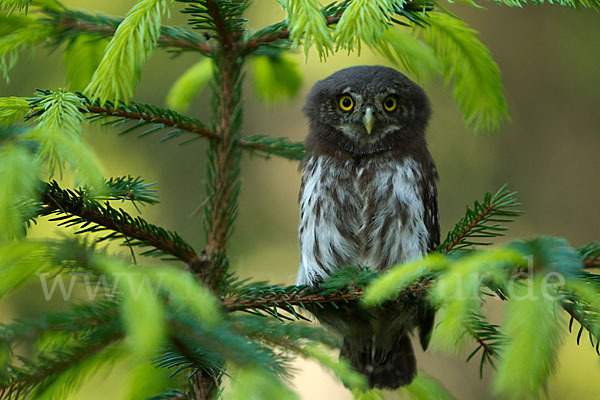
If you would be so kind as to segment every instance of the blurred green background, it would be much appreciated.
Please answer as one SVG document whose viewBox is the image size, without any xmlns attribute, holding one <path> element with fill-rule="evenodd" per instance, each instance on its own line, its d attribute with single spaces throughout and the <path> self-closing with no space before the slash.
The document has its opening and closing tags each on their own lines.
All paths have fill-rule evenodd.
<svg viewBox="0 0 600 400">
<path fill-rule="evenodd" d="M 526 214 L 512 225 L 508 238 L 523 238 L 546 234 L 565 237 L 574 247 L 600 238 L 600 214 L 598 210 L 600 165 L 600 14 L 550 6 L 513 9 L 488 3 L 485 12 L 464 4 L 451 4 L 449 8 L 481 33 L 480 37 L 500 66 L 512 120 L 496 134 L 475 134 L 466 128 L 449 89 L 439 77 L 424 84 L 433 104 L 433 116 L 428 133 L 429 145 L 440 171 L 439 200 L 443 234 L 463 215 L 465 205 L 506 183 L 517 192 Z M 245 155 L 243 162 L 243 184 L 239 216 L 229 251 L 233 267 L 241 276 L 285 284 L 293 284 L 299 260 L 297 238 L 299 174 L 296 163 L 274 158 L 268 161 Z M 116 136 L 115 131 L 94 125 L 87 129 L 86 137 L 102 162 L 105 176 L 140 175 L 158 183 L 162 204 L 143 210 L 146 220 L 176 230 L 198 249 L 202 249 L 204 236 L 201 226 L 201 213 L 195 212 L 204 200 L 205 143 L 200 140 L 181 147 L 175 141 L 158 144 L 159 135 L 137 140 L 134 134 Z M 244 87 L 245 119 L 243 134 L 265 133 L 303 141 L 308 126 L 301 112 L 305 95 L 314 82 L 344 67 L 361 64 L 389 64 L 365 48 L 361 56 L 338 54 L 322 64 L 312 51 L 306 63 L 300 51 L 295 57 L 304 76 L 299 96 L 282 104 L 265 104 L 256 100 L 250 70 Z M 598 358 L 586 339 L 577 347 L 575 333 L 566 335 L 556 375 L 549 382 L 547 396 L 551 399 L 600 398 Z M 466 354 L 452 356 L 432 352 L 418 354 L 419 366 L 442 382 L 459 399 L 495 398 L 488 389 L 491 370 L 486 369 L 483 381 L 478 378 L 478 362 L 465 363 Z M 0 82 L 0 96 L 30 96 L 35 88 L 53 89 L 66 86 L 60 51 L 37 50 L 30 58 L 24 54 L 11 74 L 11 83 Z M 189 53 L 173 59 L 165 52 L 157 49 L 145 69 L 134 99 L 164 106 L 165 94 L 179 75 L 199 59 Z M 293 383 L 305 399 L 350 399 L 350 394 L 318 366 L 298 360 L 298 373 Z M 45 303 L 38 284 L 0 304 L 0 322 L 45 311 L 61 304 Z M 252 29 L 286 18 L 276 1 L 255 1 L 247 12 Z M 76 0 L 63 2 L 69 7 L 123 16 L 134 2 Z M 119 369 L 110 379 L 99 378 L 76 397 L 82 399 L 112 398 Z M 189 114 L 207 122 L 210 108 L 206 93 L 196 98 Z M 52 224 L 42 223 L 33 230 L 32 236 L 57 236 L 61 231 Z M 183 4 L 177 4 L 169 24 L 184 24 L 186 19 L 177 12 Z M 489 305 L 496 321 L 501 322 L 502 306 L 494 301 Z"/>
</svg>

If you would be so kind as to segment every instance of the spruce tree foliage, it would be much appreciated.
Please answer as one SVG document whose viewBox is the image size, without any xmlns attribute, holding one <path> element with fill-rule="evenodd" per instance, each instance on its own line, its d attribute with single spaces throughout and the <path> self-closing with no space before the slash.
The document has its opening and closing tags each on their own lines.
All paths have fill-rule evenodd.
<svg viewBox="0 0 600 400">
<path fill-rule="evenodd" d="M 121 396 L 128 399 L 297 399 L 287 384 L 292 356 L 315 360 L 341 380 L 359 400 L 384 398 L 378 391 L 366 391 L 365 379 L 331 354 L 339 344 L 331 335 L 308 323 L 306 310 L 352 302 L 375 308 L 385 302 L 427 300 L 439 309 L 432 342 L 438 349 L 454 353 L 471 348 L 470 359 L 496 367 L 492 390 L 507 398 L 534 398 L 555 368 L 557 349 L 568 329 L 578 330 L 577 340 L 586 335 L 597 351 L 600 344 L 600 277 L 589 270 L 600 266 L 600 243 L 574 248 L 561 238 L 545 237 L 484 247 L 507 230 L 506 224 L 521 214 L 515 194 L 504 187 L 473 203 L 435 252 L 425 258 L 391 268 L 380 276 L 365 267 L 343 267 L 316 289 L 240 280 L 228 270 L 227 248 L 238 208 L 240 159 L 246 153 L 299 161 L 304 155 L 303 145 L 282 137 L 259 134 L 240 136 L 242 120 L 241 86 L 247 66 L 251 66 L 259 98 L 273 101 L 296 94 L 300 80 L 299 69 L 287 55 L 299 47 L 325 60 L 335 52 L 372 47 L 419 81 L 439 73 L 454 84 L 454 94 L 469 127 L 493 131 L 508 117 L 498 68 L 474 30 L 436 1 L 374 0 L 342 0 L 324 6 L 317 0 L 279 0 L 287 15 L 286 20 L 251 32 L 243 15 L 250 2 L 241 0 L 139 0 L 123 18 L 68 9 L 56 0 L 0 0 L 0 67 L 6 80 L 22 53 L 39 46 L 63 51 L 69 87 L 39 90 L 30 98 L 0 97 L 0 299 L 42 274 L 74 276 L 79 283 L 97 288 L 91 300 L 74 304 L 67 310 L 0 326 L 0 399 L 63 399 L 98 370 L 120 363 L 127 366 Z M 178 234 L 122 210 L 117 203 L 130 202 L 138 209 L 158 203 L 157 192 L 139 176 L 103 178 L 97 158 L 80 136 L 86 124 L 105 124 L 121 134 L 161 135 L 161 140 L 208 140 L 206 200 L 204 211 L 205 248 L 196 250 Z M 168 95 L 169 109 L 132 100 L 143 66 L 158 47 L 175 55 L 191 51 L 204 58 L 184 73 Z M 78 227 L 75 238 L 36 240 L 27 238 L 28 227 L 43 217 L 66 227 Z M 452 398 L 437 381 L 422 372 L 403 392 L 408 398 Z M 208 84 L 211 90 L 212 120 L 205 122 L 183 115 L 194 95 Z M 501 326 L 488 322 L 484 312 L 484 302 L 495 296 L 507 302 L 507 316 Z M 100 246 L 112 240 L 126 247 L 124 255 L 138 246 L 140 259 L 132 263 Z M 550 4 L 599 10 L 599 0 L 561 0 Z M 64 188 L 51 178 L 68 168 L 76 178 L 74 188 Z M 173 9 L 188 14 L 188 27 L 164 25 Z M 494 0 L 511 7 L 546 3 L 538 0 Z M 165 261 L 160 266 L 143 264 L 145 256 L 157 256 Z M 228 390 L 222 391 L 224 377 L 232 378 Z"/>
</svg>

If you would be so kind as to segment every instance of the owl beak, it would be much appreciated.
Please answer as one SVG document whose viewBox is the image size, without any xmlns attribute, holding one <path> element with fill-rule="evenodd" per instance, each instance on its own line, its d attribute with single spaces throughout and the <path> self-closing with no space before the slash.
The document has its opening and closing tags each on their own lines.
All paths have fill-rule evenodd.
<svg viewBox="0 0 600 400">
<path fill-rule="evenodd" d="M 372 108 L 368 107 L 365 112 L 364 117 L 363 115 L 362 121 L 367 131 L 367 134 L 370 134 L 372 130 L 374 122 L 374 120 Z"/>
</svg>

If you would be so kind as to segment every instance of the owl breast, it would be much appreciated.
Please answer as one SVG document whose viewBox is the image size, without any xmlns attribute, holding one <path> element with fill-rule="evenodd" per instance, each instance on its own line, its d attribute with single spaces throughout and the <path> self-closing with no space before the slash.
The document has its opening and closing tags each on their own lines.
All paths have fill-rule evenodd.
<svg viewBox="0 0 600 400">
<path fill-rule="evenodd" d="M 401 160 L 383 160 L 379 158 L 358 163 L 334 159 L 326 156 L 313 156 L 304 162 L 301 192 L 300 196 L 301 214 L 299 230 L 301 257 L 301 262 L 297 283 L 308 285 L 314 284 L 331 273 L 334 269 L 349 265 L 360 265 L 382 270 L 394 265 L 423 255 L 427 252 L 428 232 L 424 220 L 426 211 L 422 196 L 422 179 L 417 163 L 410 157 Z"/>
</svg>

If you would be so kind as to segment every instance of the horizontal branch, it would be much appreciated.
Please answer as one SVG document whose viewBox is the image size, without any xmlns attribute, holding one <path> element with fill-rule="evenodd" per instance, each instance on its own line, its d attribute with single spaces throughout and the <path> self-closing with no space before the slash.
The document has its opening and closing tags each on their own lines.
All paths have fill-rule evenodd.
<svg viewBox="0 0 600 400">
<path fill-rule="evenodd" d="M 170 111 L 169 116 L 160 115 L 137 111 L 108 107 L 103 107 L 96 105 L 86 105 L 86 109 L 80 111 L 91 113 L 124 118 L 148 122 L 178 129 L 184 131 L 197 134 L 216 143 L 220 139 L 215 132 L 206 128 L 198 121 L 190 118 L 184 119 L 173 118 L 174 113 Z M 304 156 L 304 145 L 299 142 L 294 142 L 290 141 L 286 138 L 278 138 L 266 135 L 253 135 L 238 139 L 237 143 L 240 147 L 246 150 L 259 153 L 267 158 L 273 155 L 292 160 L 301 161 Z"/>
<path fill-rule="evenodd" d="M 92 340 L 88 337 L 86 340 L 77 342 L 59 350 L 43 353 L 33 362 L 21 357 L 18 366 L 7 366 L 11 372 L 10 378 L 4 381 L 0 382 L 0 399 L 7 399 L 26 398 L 35 387 L 41 384 L 51 377 L 55 377 L 107 348 L 111 345 L 123 339 L 123 333 L 119 330 L 112 330 L 105 328 L 101 333 L 97 333 Z"/>
<path fill-rule="evenodd" d="M 257 152 L 263 157 L 268 158 L 273 155 L 276 156 L 291 160 L 301 161 L 305 155 L 305 150 L 303 142 L 295 142 L 285 138 L 280 138 L 267 135 L 253 135 L 251 136 L 245 136 L 238 141 L 238 145 L 246 150 L 253 152 Z"/>
<path fill-rule="evenodd" d="M 248 40 L 240 46 L 243 54 L 248 54 L 252 53 L 262 46 L 270 45 L 278 41 L 289 39 L 290 32 L 285 21 L 283 21 L 269 26 L 257 32 Z M 411 0 L 404 2 L 402 9 L 396 10 L 396 14 L 406 17 L 411 22 L 421 25 L 418 21 L 421 14 L 427 11 L 433 10 L 432 4 L 414 3 Z M 321 9 L 326 21 L 326 25 L 330 26 L 337 24 L 348 6 L 348 3 L 342 2 L 338 4 L 333 3 Z M 406 25 L 393 18 L 392 22 Z M 287 43 L 288 47 L 291 44 Z"/>
<path fill-rule="evenodd" d="M 291 286 L 274 290 L 269 289 L 272 293 L 262 293 L 255 295 L 232 296 L 222 298 L 222 303 L 226 311 L 230 312 L 247 310 L 252 309 L 265 309 L 282 308 L 287 309 L 292 306 L 299 306 L 302 308 L 320 307 L 323 303 L 344 303 L 351 301 L 359 300 L 364 294 L 364 288 L 356 288 L 342 289 L 327 293 L 323 293 L 315 292 L 314 289 L 297 286 Z M 424 296 L 427 290 L 432 287 L 433 278 L 423 278 L 423 279 L 401 290 L 398 297 L 400 299 L 407 297 Z"/>
<path fill-rule="evenodd" d="M 486 245 L 491 244 L 488 240 L 502 236 L 507 229 L 500 224 L 511 222 L 516 218 L 524 213 L 517 209 L 520 205 L 516 197 L 516 193 L 507 189 L 505 185 L 499 189 L 496 193 L 487 192 L 482 201 L 475 201 L 472 207 L 468 207 L 465 215 L 456 223 L 454 228 L 449 232 L 444 240 L 438 247 L 439 252 L 446 253 L 476 245 Z"/>
<path fill-rule="evenodd" d="M 185 132 L 194 134 L 217 143 L 220 139 L 216 132 L 207 128 L 201 121 L 158 106 L 135 102 L 123 103 L 116 105 L 110 102 L 101 105 L 97 102 L 93 102 L 78 92 L 83 107 L 78 110 L 85 114 L 95 114 L 89 118 L 89 122 L 95 122 L 107 117 L 114 117 L 118 119 L 105 124 L 116 124 L 120 122 L 139 121 L 136 125 L 127 128 L 121 133 L 127 133 L 151 125 L 153 125 L 140 135 L 144 136 L 168 128 L 172 128 L 163 140 L 171 139 L 180 135 Z M 255 152 L 264 157 L 276 156 L 291 160 L 301 161 L 304 156 L 304 145 L 300 142 L 295 142 L 285 138 L 281 138 L 262 134 L 243 137 L 237 140 L 237 145 L 243 149 L 251 152 Z M 25 118 L 30 119 L 44 114 L 44 109 L 37 106 L 43 97 L 53 93 L 48 90 L 37 90 L 42 97 L 30 99 L 32 110 Z"/>
<path fill-rule="evenodd" d="M 133 120 L 144 121 L 155 124 L 161 124 L 167 127 L 171 127 L 192 133 L 195 133 L 210 140 L 216 140 L 217 138 L 216 133 L 204 127 L 205 126 L 198 121 L 190 119 L 183 121 L 179 119 L 170 118 L 167 116 L 126 109 L 94 105 L 87 104 L 85 109 L 80 110 L 85 113 L 101 114 L 110 117 L 120 117 Z"/>
<path fill-rule="evenodd" d="M 47 10 L 45 12 L 53 18 L 47 21 L 57 28 L 62 37 L 61 39 L 71 34 L 84 33 L 92 34 L 107 37 L 113 36 L 116 29 L 121 22 L 123 18 L 99 14 L 93 15 L 81 12 L 69 10 L 59 12 Z M 213 46 L 206 41 L 202 35 L 196 33 L 189 29 L 178 27 L 162 26 L 158 43 L 160 47 L 172 48 L 182 51 L 198 51 L 208 56 L 213 50 Z"/>
<path fill-rule="evenodd" d="M 245 54 L 251 53 L 261 46 L 270 44 L 276 41 L 289 39 L 290 33 L 285 23 L 278 23 L 264 29 L 265 33 L 263 34 L 258 33 L 258 35 L 251 38 L 245 43 L 241 45 Z M 340 19 L 343 13 L 343 10 L 333 15 L 327 16 L 326 21 L 327 25 L 336 24 Z M 278 30 L 278 28 L 283 28 L 282 30 Z"/>
<path fill-rule="evenodd" d="M 585 259 L 584 259 L 583 263 L 583 267 L 587 269 L 598 268 L 600 268 L 600 256 L 595 256 L 597 257 L 593 257 Z"/>
<path fill-rule="evenodd" d="M 195 252 L 193 248 L 181 239 L 177 234 L 148 223 L 139 217 L 133 218 L 122 210 L 116 210 L 110 206 L 108 202 L 103 205 L 87 198 L 84 192 L 74 192 L 60 188 L 56 182 L 47 185 L 40 194 L 40 200 L 43 205 L 39 213 L 40 215 L 63 214 L 68 215 L 52 219 L 68 226 L 81 225 L 79 233 L 88 232 L 98 232 L 104 230 L 110 230 L 114 233 L 98 240 L 115 239 L 119 237 L 115 233 L 120 234 L 124 237 L 134 239 L 145 245 L 170 255 L 188 264 L 192 270 L 198 270 L 204 263 L 203 258 Z M 79 217 L 72 219 L 68 216 Z"/>
</svg>

